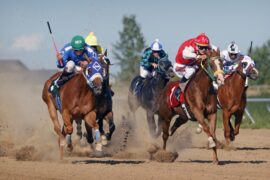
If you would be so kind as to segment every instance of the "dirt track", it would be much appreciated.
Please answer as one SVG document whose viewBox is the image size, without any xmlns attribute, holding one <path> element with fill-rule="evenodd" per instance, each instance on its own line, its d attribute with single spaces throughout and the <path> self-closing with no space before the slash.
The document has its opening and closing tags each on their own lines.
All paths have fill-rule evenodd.
<svg viewBox="0 0 270 180">
<path fill-rule="evenodd" d="M 117 128 L 110 145 L 105 149 L 111 157 L 99 158 L 81 157 L 84 153 L 76 153 L 76 148 L 71 158 L 66 156 L 64 161 L 59 161 L 57 142 L 57 138 L 53 130 L 52 124 L 49 118 L 45 104 L 41 101 L 41 94 L 42 84 L 29 81 L 24 81 L 25 77 L 24 75 L 18 77 L 0 74 L 0 82 L 2 82 L 0 96 L 0 179 L 115 179 L 215 179 L 270 179 L 270 130 L 249 130 L 241 129 L 240 133 L 233 145 L 236 147 L 236 151 L 219 150 L 218 155 L 220 162 L 219 166 L 211 164 L 212 154 L 211 150 L 205 149 L 207 139 L 205 134 L 198 135 L 193 132 L 196 130 L 189 125 L 185 125 L 179 129 L 173 137 L 169 140 L 168 145 L 169 150 L 174 150 L 178 152 L 179 156 L 174 163 L 162 163 L 149 160 L 148 147 L 153 143 L 161 144 L 161 138 L 154 140 L 149 137 L 145 116 L 143 111 L 139 110 L 137 114 L 137 124 L 136 128 L 130 130 L 128 125 L 123 124 L 123 122 L 128 122 L 128 118 L 123 121 L 123 116 L 127 117 L 126 111 L 128 110 L 125 98 L 121 96 L 117 88 L 114 100 L 114 108 L 116 128 Z M 17 161 L 15 158 L 21 148 L 27 146 L 34 147 L 37 156 L 29 161 Z M 217 129 L 217 137 L 222 140 L 223 138 L 223 129 Z M 88 145 L 85 149 L 89 150 Z"/>
<path fill-rule="evenodd" d="M 106 158 L 96 159 L 84 157 L 68 157 L 64 162 L 54 161 L 17 161 L 12 157 L 0 157 L 0 179 L 269 179 L 270 175 L 270 144 L 269 140 L 270 130 L 242 130 L 240 135 L 235 143 L 236 151 L 230 151 L 220 150 L 218 153 L 220 161 L 220 165 L 216 166 L 211 163 L 211 151 L 202 148 L 205 144 L 205 135 L 194 135 L 192 138 L 192 143 L 191 147 L 180 150 L 178 159 L 173 163 L 166 163 L 152 162 L 145 158 L 134 158 L 124 159 Z M 218 134 L 221 135 L 221 129 Z"/>
</svg>

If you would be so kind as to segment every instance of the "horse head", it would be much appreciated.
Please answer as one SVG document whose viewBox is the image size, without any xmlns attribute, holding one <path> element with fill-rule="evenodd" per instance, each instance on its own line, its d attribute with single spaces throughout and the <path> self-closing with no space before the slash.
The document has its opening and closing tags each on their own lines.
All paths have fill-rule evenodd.
<svg viewBox="0 0 270 180">
<path fill-rule="evenodd" d="M 172 64 L 170 60 L 169 61 L 168 56 L 164 56 L 166 57 L 161 58 L 158 63 L 158 66 L 156 71 L 162 75 L 167 79 L 169 79 L 173 77 L 174 77 L 174 73 Z"/>
<path fill-rule="evenodd" d="M 97 95 L 101 94 L 102 90 L 103 74 L 103 70 L 102 66 L 99 61 L 92 61 L 92 62 L 88 64 L 86 68 L 85 67 L 84 72 L 83 74 L 89 86 L 93 91 L 95 95 Z"/>
<path fill-rule="evenodd" d="M 257 69 L 255 68 L 255 64 L 251 59 L 247 58 L 246 58 L 241 61 L 241 65 L 243 69 L 243 74 L 252 79 L 252 80 L 256 80 L 257 79 L 259 74 Z"/>
<path fill-rule="evenodd" d="M 222 69 L 223 69 L 222 67 L 223 65 L 220 58 L 220 51 L 219 49 L 215 50 L 216 49 L 210 49 L 212 50 L 208 50 L 206 54 L 208 58 L 206 60 L 202 61 L 201 62 L 201 66 L 207 73 L 210 77 L 212 81 L 216 81 L 219 86 L 224 84 L 224 73 Z M 207 70 L 204 66 L 207 62 L 208 64 L 208 68 Z"/>
</svg>

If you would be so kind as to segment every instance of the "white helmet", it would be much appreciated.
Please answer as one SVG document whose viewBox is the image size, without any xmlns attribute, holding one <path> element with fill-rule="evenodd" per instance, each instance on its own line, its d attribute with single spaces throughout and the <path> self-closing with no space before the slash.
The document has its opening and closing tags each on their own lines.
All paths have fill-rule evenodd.
<svg viewBox="0 0 270 180">
<path fill-rule="evenodd" d="M 235 43 L 234 41 L 230 43 L 227 49 L 229 53 L 236 54 L 238 54 L 240 52 L 239 49 L 238 45 L 236 44 Z"/>
<path fill-rule="evenodd" d="M 150 45 L 152 46 L 150 46 L 153 51 L 158 51 L 162 50 L 162 45 L 159 41 L 159 39 L 155 39 L 155 41 Z"/>
</svg>

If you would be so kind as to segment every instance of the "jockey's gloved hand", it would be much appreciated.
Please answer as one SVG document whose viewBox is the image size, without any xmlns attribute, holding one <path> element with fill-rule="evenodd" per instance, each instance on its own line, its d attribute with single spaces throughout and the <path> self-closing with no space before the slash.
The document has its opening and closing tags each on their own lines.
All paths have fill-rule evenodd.
<svg viewBox="0 0 270 180">
<path fill-rule="evenodd" d="M 151 65 L 155 68 L 157 68 L 159 66 L 155 63 L 151 63 Z"/>
<path fill-rule="evenodd" d="M 58 61 L 62 61 L 62 55 L 59 53 L 57 53 L 56 56 Z"/>
<path fill-rule="evenodd" d="M 198 60 L 203 60 L 207 59 L 207 55 L 203 54 L 204 55 L 199 55 L 195 58 Z"/>
</svg>

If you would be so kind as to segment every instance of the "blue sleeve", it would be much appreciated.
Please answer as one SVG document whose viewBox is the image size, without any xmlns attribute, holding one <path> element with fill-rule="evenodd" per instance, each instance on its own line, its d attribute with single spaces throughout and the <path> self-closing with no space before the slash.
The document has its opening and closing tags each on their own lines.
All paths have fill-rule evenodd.
<svg viewBox="0 0 270 180">
<path fill-rule="evenodd" d="M 94 52 L 94 50 L 89 46 L 87 46 L 86 49 L 87 55 L 88 57 L 93 59 L 94 60 L 98 60 L 98 56 L 96 52 Z"/>
<path fill-rule="evenodd" d="M 56 63 L 57 67 L 60 68 L 64 68 L 67 62 L 70 58 L 70 54 L 69 56 L 71 48 L 70 44 L 68 44 L 66 45 L 61 49 L 60 53 L 62 56 L 63 61 L 62 64 L 63 62 L 62 66 L 57 59 Z"/>
</svg>

